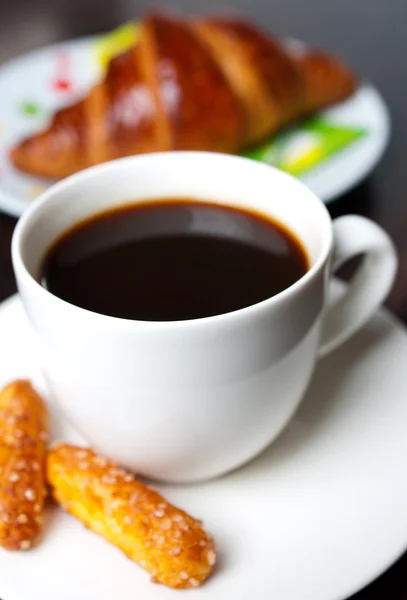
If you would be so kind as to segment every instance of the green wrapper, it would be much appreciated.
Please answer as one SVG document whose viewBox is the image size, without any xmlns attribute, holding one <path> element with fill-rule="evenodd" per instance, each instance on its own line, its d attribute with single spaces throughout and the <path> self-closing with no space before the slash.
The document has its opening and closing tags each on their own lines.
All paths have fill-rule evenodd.
<svg viewBox="0 0 407 600">
<path fill-rule="evenodd" d="M 308 120 L 272 138 L 268 141 L 246 153 L 245 156 L 273 165 L 295 176 L 300 176 L 322 164 L 326 160 L 362 138 L 368 133 L 364 128 L 347 126 L 332 122 L 327 117 L 317 117 Z"/>
</svg>

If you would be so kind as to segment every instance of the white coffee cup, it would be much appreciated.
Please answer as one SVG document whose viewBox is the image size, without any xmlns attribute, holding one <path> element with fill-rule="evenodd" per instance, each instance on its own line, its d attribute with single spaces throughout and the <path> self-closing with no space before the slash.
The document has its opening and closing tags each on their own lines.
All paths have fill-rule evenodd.
<svg viewBox="0 0 407 600">
<path fill-rule="evenodd" d="M 396 273 L 396 255 L 390 239 L 375 223 L 358 216 L 345 216 L 332 222 L 324 205 L 299 181 L 273 168 L 247 159 L 212 153 L 178 152 L 145 155 L 123 159 L 91 168 L 54 185 L 26 211 L 16 227 L 12 245 L 13 264 L 23 304 L 38 338 L 50 389 L 67 416 L 93 448 L 121 464 L 147 476 L 174 482 L 195 481 L 223 474 L 254 457 L 278 435 L 297 408 L 310 379 L 317 359 L 342 343 L 367 321 L 387 295 Z M 93 313 L 65 302 L 43 288 L 37 280 L 45 252 L 58 236 L 77 222 L 104 209 L 132 201 L 177 196 L 188 197 L 255 209 L 282 222 L 302 241 L 312 263 L 308 272 L 287 290 L 256 305 L 219 316 L 179 322 L 149 322 L 125 320 Z M 340 304 L 326 310 L 327 288 L 331 274 L 342 262 L 362 253 L 366 256 Z"/>
</svg>

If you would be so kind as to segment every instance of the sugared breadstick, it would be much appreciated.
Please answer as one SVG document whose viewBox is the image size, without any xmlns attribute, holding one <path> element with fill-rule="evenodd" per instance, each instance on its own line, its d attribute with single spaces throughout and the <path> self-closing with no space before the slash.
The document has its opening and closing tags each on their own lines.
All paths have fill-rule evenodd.
<svg viewBox="0 0 407 600">
<path fill-rule="evenodd" d="M 36 542 L 41 529 L 45 490 L 45 456 L 48 437 L 48 413 L 43 401 L 28 381 L 20 380 L 9 384 L 0 393 L 0 545 L 9 550 L 27 550 Z"/>
<path fill-rule="evenodd" d="M 137 481 L 132 475 L 89 450 L 65 444 L 56 444 L 48 454 L 47 467 L 47 476 L 55 498 L 67 511 L 78 518 L 88 527 L 121 549 L 125 554 L 147 570 L 153 576 L 153 580 L 174 588 L 198 587 L 210 575 L 216 559 L 215 547 L 211 537 L 204 531 L 200 522 L 169 503 L 154 490 Z"/>
</svg>

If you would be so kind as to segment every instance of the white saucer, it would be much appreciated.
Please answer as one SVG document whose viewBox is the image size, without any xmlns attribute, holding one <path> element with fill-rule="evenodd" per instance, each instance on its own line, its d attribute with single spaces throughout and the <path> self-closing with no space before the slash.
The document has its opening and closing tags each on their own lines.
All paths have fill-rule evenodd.
<svg viewBox="0 0 407 600">
<path fill-rule="evenodd" d="M 209 600 L 339 600 L 347 597 L 376 577 L 401 555 L 407 545 L 407 371 L 405 364 L 407 353 L 407 334 L 403 327 L 386 312 L 379 312 L 354 339 L 319 365 L 310 389 L 299 411 L 285 432 L 264 454 L 241 470 L 210 483 L 193 486 L 159 486 L 169 499 L 205 521 L 207 528 L 214 534 L 220 553 L 219 569 L 209 582 L 197 591 L 177 592 L 150 583 L 147 574 L 101 538 L 83 528 L 76 520 L 56 509 L 50 514 L 42 545 L 36 550 L 22 554 L 0 551 L 0 597 L 4 600 L 135 600 L 162 600 L 185 595 Z M 38 387 L 43 388 L 33 343 L 19 298 L 13 297 L 0 308 L 0 346 L 1 384 L 17 376 L 31 376 Z M 72 439 L 72 432 L 65 430 L 57 416 L 57 435 Z"/>
<path fill-rule="evenodd" d="M 117 51 L 128 45 L 129 26 L 126 25 L 104 36 L 75 40 L 38 50 L 11 61 L 0 68 L 0 209 L 18 217 L 35 197 L 50 185 L 49 181 L 30 176 L 15 169 L 9 161 L 9 150 L 20 139 L 44 127 L 52 113 L 63 105 L 69 104 L 83 96 L 92 84 L 102 77 L 103 69 L 100 59 L 113 50 Z M 361 181 L 374 167 L 381 157 L 388 143 L 390 129 L 388 111 L 378 91 L 372 85 L 364 84 L 354 96 L 333 108 L 318 115 L 324 122 L 309 120 L 274 138 L 256 151 L 257 158 L 273 164 L 296 174 L 325 202 L 329 202 Z M 312 168 L 304 171 L 304 165 L 311 164 Z"/>
</svg>

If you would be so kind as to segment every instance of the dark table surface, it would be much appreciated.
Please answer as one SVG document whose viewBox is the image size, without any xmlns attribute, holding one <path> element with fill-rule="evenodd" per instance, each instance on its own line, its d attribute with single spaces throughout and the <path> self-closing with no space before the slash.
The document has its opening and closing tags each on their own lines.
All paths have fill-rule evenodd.
<svg viewBox="0 0 407 600">
<path fill-rule="evenodd" d="M 393 126 L 391 144 L 383 160 L 368 180 L 330 206 L 332 216 L 354 212 L 370 217 L 384 227 L 391 235 L 399 251 L 400 263 L 398 277 L 386 305 L 407 323 L 407 113 L 406 102 L 407 80 L 407 0 L 237 0 L 224 3 L 257 19 L 276 33 L 301 39 L 309 43 L 328 48 L 339 54 L 361 74 L 372 81 L 380 89 L 390 108 Z M 0 63 L 23 52 L 60 40 L 104 31 L 142 13 L 149 8 L 165 5 L 164 1 L 154 3 L 147 0 L 15 0 L 0 0 Z M 355 596 L 351 600 L 407 600 L 407 553 L 381 577 Z M 0 301 L 16 291 L 10 258 L 10 240 L 16 220 L 0 212 Z M 170 5 L 188 12 L 202 12 L 202 3 L 198 0 L 176 0 Z M 221 0 L 207 0 L 204 7 L 207 12 L 222 5 Z"/>
</svg>

